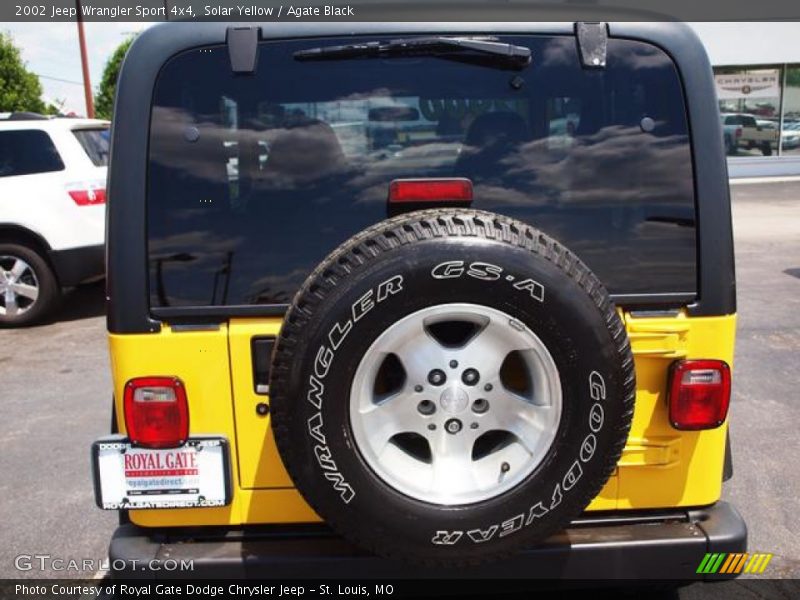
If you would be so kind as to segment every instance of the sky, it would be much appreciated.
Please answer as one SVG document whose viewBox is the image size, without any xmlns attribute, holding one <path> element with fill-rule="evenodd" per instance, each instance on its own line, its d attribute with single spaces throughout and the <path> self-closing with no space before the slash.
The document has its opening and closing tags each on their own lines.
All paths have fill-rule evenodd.
<svg viewBox="0 0 800 600">
<path fill-rule="evenodd" d="M 0 23 L 0 30 L 11 34 L 29 70 L 39 75 L 43 90 L 43 97 L 48 102 L 64 100 L 64 112 L 73 111 L 82 117 L 86 113 L 83 89 L 80 56 L 76 23 L 6 23 Z M 145 29 L 154 23 L 128 23 L 88 22 L 84 23 L 92 89 L 96 91 L 106 62 L 117 46 L 127 38 Z"/>
</svg>

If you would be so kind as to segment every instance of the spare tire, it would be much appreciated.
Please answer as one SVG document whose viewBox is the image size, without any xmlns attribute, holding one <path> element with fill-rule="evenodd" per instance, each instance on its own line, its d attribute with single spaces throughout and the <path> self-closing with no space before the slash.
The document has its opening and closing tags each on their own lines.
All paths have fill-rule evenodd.
<svg viewBox="0 0 800 600">
<path fill-rule="evenodd" d="M 603 285 L 575 255 L 533 227 L 505 217 L 462 208 L 413 212 L 383 222 L 353 237 L 328 257 L 306 280 L 287 314 L 273 355 L 271 390 L 274 435 L 287 470 L 306 501 L 341 535 L 378 554 L 431 565 L 453 566 L 499 558 L 558 531 L 581 513 L 612 474 L 627 438 L 634 405 L 634 368 L 626 331 Z"/>
</svg>

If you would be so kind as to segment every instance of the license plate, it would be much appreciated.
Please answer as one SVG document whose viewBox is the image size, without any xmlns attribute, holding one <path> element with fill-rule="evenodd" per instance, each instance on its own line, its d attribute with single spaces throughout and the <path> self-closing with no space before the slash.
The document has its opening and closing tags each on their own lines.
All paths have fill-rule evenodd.
<svg viewBox="0 0 800 600">
<path fill-rule="evenodd" d="M 128 440 L 121 436 L 111 436 L 94 442 L 92 449 L 96 503 L 99 507 L 107 510 L 212 507 L 223 506 L 230 503 L 231 497 L 228 444 L 226 439 L 218 437 L 191 438 L 180 448 L 160 449 L 149 449 L 132 446 Z"/>
</svg>

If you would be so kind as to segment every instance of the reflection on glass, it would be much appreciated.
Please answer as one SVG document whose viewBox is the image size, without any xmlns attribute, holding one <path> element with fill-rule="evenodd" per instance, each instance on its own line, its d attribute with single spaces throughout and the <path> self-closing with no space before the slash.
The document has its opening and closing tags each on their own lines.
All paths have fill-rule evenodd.
<svg viewBox="0 0 800 600">
<path fill-rule="evenodd" d="M 730 156 L 769 156 L 777 152 L 779 136 L 781 81 L 781 69 L 776 67 L 749 69 L 721 68 L 715 70 L 715 78 L 726 153 Z"/>
<path fill-rule="evenodd" d="M 782 132 L 782 153 L 789 155 L 800 155 L 800 65 L 794 65 L 787 68 L 785 81 L 783 121 Z"/>
<path fill-rule="evenodd" d="M 696 288 L 693 178 L 680 80 L 669 57 L 651 45 L 625 40 L 609 40 L 609 68 L 593 71 L 582 69 L 573 37 L 508 37 L 508 42 L 530 46 L 537 60 L 518 74 L 497 68 L 430 57 L 297 63 L 291 56 L 310 41 L 262 43 L 258 72 L 250 78 L 232 75 L 225 49 L 184 53 L 165 66 L 157 84 L 151 125 L 148 212 L 151 304 L 158 306 L 278 304 L 288 302 L 315 265 L 350 236 L 386 218 L 389 182 L 397 178 L 468 177 L 474 182 L 476 208 L 508 215 L 533 224 L 566 244 L 590 265 L 614 294 L 639 294 L 682 291 L 692 295 Z M 523 85 L 511 85 L 512 77 L 522 77 Z"/>
</svg>

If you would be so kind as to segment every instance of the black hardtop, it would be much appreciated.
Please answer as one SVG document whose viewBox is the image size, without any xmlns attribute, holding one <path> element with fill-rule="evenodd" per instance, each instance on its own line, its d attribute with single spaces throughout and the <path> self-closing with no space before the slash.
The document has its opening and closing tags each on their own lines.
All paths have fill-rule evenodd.
<svg viewBox="0 0 800 600">
<path fill-rule="evenodd" d="M 149 305 L 145 198 L 147 187 L 149 128 L 153 90 L 161 67 L 175 55 L 193 48 L 224 45 L 229 38 L 241 39 L 248 36 L 230 35 L 232 29 L 249 30 L 257 40 L 371 36 L 459 35 L 526 34 L 575 35 L 577 22 L 544 23 L 522 22 L 462 22 L 440 23 L 423 22 L 345 23 L 300 22 L 238 23 L 211 22 L 191 23 L 167 23 L 150 28 L 137 38 L 124 62 L 117 89 L 112 136 L 107 237 L 108 294 L 108 329 L 115 333 L 141 333 L 158 331 L 161 323 L 152 316 Z M 609 21 L 607 36 L 647 42 L 664 50 L 674 61 L 684 87 L 693 162 L 698 234 L 698 297 L 688 308 L 693 315 L 722 315 L 735 313 L 735 283 L 732 234 L 726 160 L 712 71 L 702 43 L 690 27 L 682 23 Z M 220 320 L 220 315 L 199 308 L 187 311 L 185 317 L 196 320 Z M 256 307 L 248 307 L 239 314 L 281 315 L 286 307 L 266 306 L 259 312 Z M 666 296 L 644 300 L 642 307 L 664 307 L 682 304 Z M 510 15 L 493 3 L 482 9 L 496 17 Z M 237 307 L 226 307 L 226 316 L 237 315 Z M 630 297 L 627 302 L 637 304 L 636 299 Z"/>
</svg>

